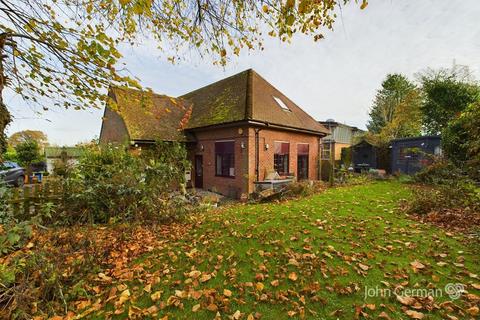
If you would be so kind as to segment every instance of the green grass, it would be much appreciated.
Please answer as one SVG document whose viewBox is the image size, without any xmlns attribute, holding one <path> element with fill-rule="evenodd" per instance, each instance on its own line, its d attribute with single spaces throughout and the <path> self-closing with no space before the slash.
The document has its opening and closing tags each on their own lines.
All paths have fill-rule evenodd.
<svg viewBox="0 0 480 320">
<path fill-rule="evenodd" d="M 373 319 L 383 312 L 393 319 L 408 318 L 401 305 L 393 294 L 389 297 L 365 297 L 365 288 L 393 288 L 401 284 L 406 288 L 438 288 L 444 295 L 433 299 L 437 306 L 450 299 L 443 289 L 447 283 L 463 283 L 470 293 L 479 294 L 471 285 L 480 282 L 475 276 L 480 273 L 478 244 L 467 242 L 459 235 L 452 235 L 438 228 L 413 221 L 398 209 L 401 200 L 411 197 L 409 186 L 395 182 L 380 182 L 360 186 L 336 188 L 314 196 L 277 204 L 239 205 L 208 212 L 196 221 L 194 226 L 177 240 L 166 240 L 164 247 L 158 248 L 137 260 L 131 267 L 142 267 L 136 274 L 136 280 L 126 283 L 132 296 L 125 304 L 115 306 L 115 299 L 93 317 L 126 318 L 129 311 L 131 316 L 142 313 L 147 318 L 145 310 L 155 304 L 159 310 L 150 318 L 161 318 L 168 315 L 169 319 L 213 319 L 217 313 L 205 309 L 209 305 L 214 303 L 223 319 L 240 310 L 243 320 L 250 314 L 260 313 L 263 319 L 284 319 L 290 316 L 317 319 L 353 319 L 358 306 Z M 471 302 L 462 298 L 453 302 L 460 308 L 452 312 L 440 307 L 429 311 L 431 304 L 425 299 L 417 299 L 420 311 L 429 319 L 441 319 L 447 313 L 461 317 L 457 311 L 471 306 Z M 180 306 L 168 305 L 177 290 L 188 292 L 210 290 L 198 300 L 188 297 L 177 299 Z M 206 282 L 190 281 L 187 274 L 194 269 L 213 276 Z M 415 272 L 410 263 L 417 260 L 426 267 Z M 162 290 L 161 298 L 153 303 L 150 294 Z M 293 271 L 299 277 L 295 282 L 287 278 Z M 147 283 L 153 284 L 149 294 L 143 290 Z M 223 296 L 224 288 L 233 293 L 229 298 Z M 263 283 L 264 289 L 260 291 L 255 287 L 258 282 Z M 200 309 L 194 313 L 191 307 L 200 303 Z M 375 310 L 367 309 L 364 304 L 375 305 Z M 359 263 L 368 266 L 368 270 L 361 270 Z M 279 286 L 271 286 L 272 280 L 278 280 Z M 111 314 L 116 309 L 118 314 Z"/>
</svg>

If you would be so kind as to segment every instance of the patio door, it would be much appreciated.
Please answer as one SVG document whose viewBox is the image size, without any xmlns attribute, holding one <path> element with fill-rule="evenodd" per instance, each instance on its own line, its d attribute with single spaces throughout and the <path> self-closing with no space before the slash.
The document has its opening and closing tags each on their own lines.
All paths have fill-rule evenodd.
<svg viewBox="0 0 480 320">
<path fill-rule="evenodd" d="M 309 167 L 309 145 L 307 144 L 298 144 L 297 147 L 297 176 L 298 180 L 303 180 L 308 179 L 309 175 L 308 169 Z"/>
<path fill-rule="evenodd" d="M 203 156 L 201 155 L 195 155 L 195 188 L 203 188 Z"/>
</svg>

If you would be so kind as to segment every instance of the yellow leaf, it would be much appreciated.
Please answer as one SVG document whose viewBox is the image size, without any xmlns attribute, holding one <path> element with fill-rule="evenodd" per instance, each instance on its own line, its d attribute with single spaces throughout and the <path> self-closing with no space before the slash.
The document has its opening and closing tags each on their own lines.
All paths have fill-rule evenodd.
<svg viewBox="0 0 480 320">
<path fill-rule="evenodd" d="M 199 304 L 197 304 L 192 307 L 192 312 L 196 312 L 200 309 L 201 305 Z"/>
<path fill-rule="evenodd" d="M 152 301 L 154 301 L 154 302 L 160 299 L 162 292 L 163 291 L 158 291 L 156 292 L 155 292 L 150 296 Z"/>
<path fill-rule="evenodd" d="M 205 282 L 211 279 L 211 275 L 209 274 L 203 274 L 200 279 L 201 282 Z"/>
<path fill-rule="evenodd" d="M 223 294 L 227 297 L 231 297 L 232 295 L 232 291 L 228 290 L 229 289 L 224 289 Z"/>
<path fill-rule="evenodd" d="M 127 289 L 122 292 L 118 301 L 119 306 L 120 305 L 122 304 L 129 299 L 130 295 L 130 291 Z"/>
<path fill-rule="evenodd" d="M 290 280 L 295 281 L 299 278 L 298 277 L 296 273 L 295 272 L 291 272 L 288 277 Z"/>
<path fill-rule="evenodd" d="M 264 288 L 264 284 L 262 282 L 258 282 L 257 284 L 256 282 L 256 287 L 257 291 L 262 291 Z"/>
<path fill-rule="evenodd" d="M 233 320 L 239 320 L 241 316 L 241 313 L 238 309 L 232 316 Z"/>
</svg>

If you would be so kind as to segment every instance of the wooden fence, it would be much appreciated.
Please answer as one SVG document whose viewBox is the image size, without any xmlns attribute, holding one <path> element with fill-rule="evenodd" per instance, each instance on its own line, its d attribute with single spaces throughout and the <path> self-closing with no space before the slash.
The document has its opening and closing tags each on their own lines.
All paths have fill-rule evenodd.
<svg viewBox="0 0 480 320">
<path fill-rule="evenodd" d="M 44 213 L 46 203 L 52 203 L 57 205 L 62 202 L 62 186 L 61 181 L 55 180 L 51 181 L 46 181 L 41 184 L 26 185 L 21 188 L 16 188 L 12 190 L 12 195 L 9 200 L 9 207 L 15 217 L 20 220 L 26 220 L 40 213 Z"/>
</svg>

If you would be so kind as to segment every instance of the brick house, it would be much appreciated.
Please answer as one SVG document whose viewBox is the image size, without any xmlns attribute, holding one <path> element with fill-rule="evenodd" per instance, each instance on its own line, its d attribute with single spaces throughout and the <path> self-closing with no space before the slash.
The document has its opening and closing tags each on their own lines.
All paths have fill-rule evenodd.
<svg viewBox="0 0 480 320">
<path fill-rule="evenodd" d="M 281 176 L 294 176 L 298 179 L 318 180 L 319 176 L 319 165 L 321 138 L 329 133 L 328 129 L 316 121 L 293 102 L 254 71 L 250 69 L 175 98 L 129 89 L 112 88 L 109 93 L 112 101 L 105 109 L 100 137 L 100 143 L 118 142 L 130 144 L 132 148 L 144 148 L 158 140 L 185 142 L 192 164 L 192 186 L 218 192 L 230 197 L 245 199 L 254 191 L 254 181 L 263 181 L 268 174 L 276 171 Z"/>
</svg>

